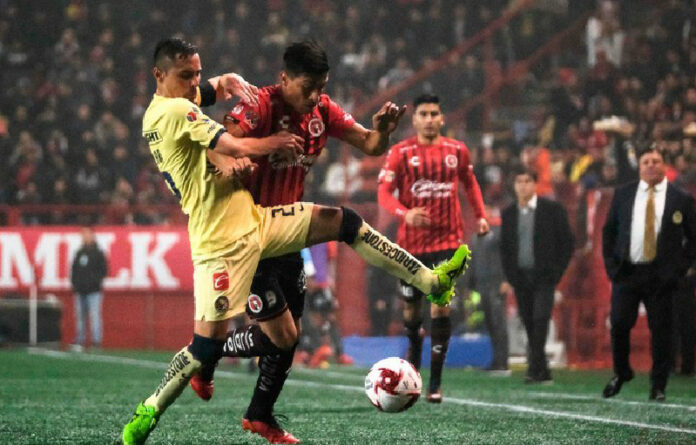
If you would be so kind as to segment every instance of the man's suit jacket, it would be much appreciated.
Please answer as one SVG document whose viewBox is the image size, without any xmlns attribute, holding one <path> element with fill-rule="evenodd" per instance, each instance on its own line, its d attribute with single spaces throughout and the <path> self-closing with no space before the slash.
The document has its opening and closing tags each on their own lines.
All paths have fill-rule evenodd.
<svg viewBox="0 0 696 445">
<path fill-rule="evenodd" d="M 573 249 L 573 237 L 565 210 L 559 203 L 542 197 L 538 197 L 534 218 L 534 230 L 533 234 L 534 252 L 534 264 L 533 277 L 535 283 L 550 285 L 556 285 L 562 277 L 570 260 Z M 527 283 L 518 266 L 518 239 L 517 230 L 519 211 L 517 203 L 513 203 L 502 212 L 501 249 L 503 268 L 508 281 L 515 287 L 523 286 Z"/>
<path fill-rule="evenodd" d="M 683 276 L 696 259 L 696 209 L 693 196 L 668 182 L 666 192 L 664 212 L 657 240 L 657 253 L 654 262 L 660 280 L 666 283 L 674 283 Z M 630 261 L 630 244 L 633 207 L 639 183 L 635 181 L 616 189 L 603 231 L 603 254 L 606 272 L 611 281 L 625 280 L 629 271 Z"/>
</svg>

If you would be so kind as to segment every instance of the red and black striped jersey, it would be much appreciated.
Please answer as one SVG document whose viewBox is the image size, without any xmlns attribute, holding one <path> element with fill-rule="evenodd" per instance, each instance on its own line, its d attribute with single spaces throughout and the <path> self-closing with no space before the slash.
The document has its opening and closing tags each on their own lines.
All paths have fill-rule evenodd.
<svg viewBox="0 0 696 445">
<path fill-rule="evenodd" d="M 258 96 L 259 102 L 257 106 L 241 101 L 226 115 L 225 120 L 230 119 L 239 125 L 247 137 L 265 137 L 284 130 L 300 136 L 304 139 L 304 152 L 291 161 L 272 154 L 253 160 L 259 165 L 246 184 L 257 204 L 268 206 L 288 204 L 301 200 L 304 192 L 304 182 L 306 174 L 324 147 L 329 136 L 340 138 L 345 130 L 355 124 L 354 118 L 326 95 L 322 94 L 317 105 L 310 113 L 299 114 L 284 102 L 279 84 L 261 88 Z"/>
<path fill-rule="evenodd" d="M 477 218 L 485 218 L 484 206 L 480 188 L 474 175 L 467 147 L 461 142 L 441 136 L 438 144 L 430 145 L 419 144 L 417 137 L 412 137 L 392 146 L 378 178 L 379 185 L 378 198 L 381 206 L 402 219 L 396 241 L 407 250 L 415 254 L 419 254 L 456 248 L 463 242 L 463 222 L 458 194 L 460 181 L 464 185 L 468 200 Z M 404 217 L 407 211 L 416 207 L 423 207 L 428 211 L 432 224 L 428 227 L 415 227 L 406 225 Z M 393 196 L 394 190 L 398 190 L 398 199 Z"/>
</svg>

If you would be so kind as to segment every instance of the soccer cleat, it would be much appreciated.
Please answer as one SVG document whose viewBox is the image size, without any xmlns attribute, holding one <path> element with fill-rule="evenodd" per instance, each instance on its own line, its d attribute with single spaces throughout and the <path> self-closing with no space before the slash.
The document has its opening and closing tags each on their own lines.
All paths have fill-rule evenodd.
<svg viewBox="0 0 696 445">
<path fill-rule="evenodd" d="M 246 418 L 242 418 L 242 425 L 243 429 L 261 436 L 265 438 L 270 444 L 295 444 L 300 443 L 300 440 L 280 427 L 275 418 L 271 417 L 268 421 L 254 420 L 250 420 Z"/>
<path fill-rule="evenodd" d="M 144 444 L 152 430 L 156 427 L 160 413 L 152 406 L 146 406 L 141 402 L 136 409 L 135 413 L 132 418 L 124 427 L 122 435 L 123 443 L 125 445 L 137 445 Z"/>
<path fill-rule="evenodd" d="M 344 365 L 348 366 L 354 364 L 354 359 L 350 356 L 344 353 L 337 358 L 337 363 L 340 365 Z"/>
<path fill-rule="evenodd" d="M 442 393 L 440 389 L 436 390 L 438 391 L 430 392 L 429 390 L 426 396 L 426 401 L 429 403 L 438 404 L 442 403 Z"/>
<path fill-rule="evenodd" d="M 198 397 L 205 401 L 208 401 L 212 398 L 214 390 L 214 380 L 207 381 L 202 378 L 199 372 L 191 378 L 189 382 L 191 387 Z"/>
<path fill-rule="evenodd" d="M 457 249 L 451 259 L 440 264 L 433 269 L 439 280 L 441 291 L 428 295 L 427 299 L 431 302 L 439 306 L 445 306 L 449 304 L 455 293 L 454 286 L 457 278 L 463 274 L 467 267 L 472 253 L 466 244 L 462 244 Z"/>
</svg>

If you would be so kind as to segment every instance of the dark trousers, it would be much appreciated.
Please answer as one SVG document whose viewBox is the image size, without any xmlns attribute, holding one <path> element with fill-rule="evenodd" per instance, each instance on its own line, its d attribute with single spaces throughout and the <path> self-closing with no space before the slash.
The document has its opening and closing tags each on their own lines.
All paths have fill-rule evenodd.
<svg viewBox="0 0 696 445">
<path fill-rule="evenodd" d="M 500 293 L 500 282 L 493 282 L 489 283 L 480 283 L 478 287 L 481 294 L 481 298 L 486 326 L 490 336 L 493 352 L 492 368 L 507 368 L 508 364 L 508 336 L 506 315 L 507 307 L 507 300 L 506 295 Z"/>
<path fill-rule="evenodd" d="M 676 371 L 680 356 L 681 360 L 680 372 L 684 374 L 692 374 L 694 371 L 694 358 L 696 343 L 695 318 L 696 302 L 694 298 L 696 283 L 693 277 L 685 277 L 680 283 L 673 295 L 673 335 L 672 339 L 673 343 L 673 369 Z"/>
<path fill-rule="evenodd" d="M 610 317 L 611 326 L 612 349 L 615 375 L 622 378 L 628 378 L 632 373 L 629 360 L 630 346 L 630 332 L 637 320 L 639 305 L 642 300 L 646 309 L 649 328 L 651 332 L 651 348 L 653 363 L 650 378 L 652 387 L 664 390 L 666 385 L 670 370 L 671 358 L 672 295 L 674 291 L 674 285 L 668 285 L 660 281 L 656 273 L 648 266 L 631 266 L 631 271 L 626 278 L 612 284 L 611 309 Z"/>
<path fill-rule="evenodd" d="M 548 328 L 554 301 L 554 286 L 550 284 L 535 283 L 531 275 L 527 274 L 526 282 L 514 288 L 518 306 L 518 310 L 526 331 L 528 340 L 528 368 L 527 375 L 534 378 L 542 378 L 547 376 L 549 372 L 544 349 L 548 333 Z"/>
</svg>

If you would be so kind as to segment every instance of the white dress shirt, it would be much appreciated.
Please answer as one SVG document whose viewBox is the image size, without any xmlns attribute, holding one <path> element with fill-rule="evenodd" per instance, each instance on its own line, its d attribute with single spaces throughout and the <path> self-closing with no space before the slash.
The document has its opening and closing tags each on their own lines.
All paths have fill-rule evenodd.
<svg viewBox="0 0 696 445">
<path fill-rule="evenodd" d="M 537 196 L 535 193 L 532 198 L 528 201 L 527 205 L 523 207 L 518 204 L 518 208 L 520 212 L 520 213 L 525 214 L 529 211 L 535 211 L 537 206 Z"/>
<path fill-rule="evenodd" d="M 638 186 L 633 207 L 631 227 L 630 252 L 630 259 L 632 263 L 643 263 L 647 262 L 643 255 L 643 245 L 645 226 L 645 218 L 648 195 L 648 185 L 645 181 L 641 180 Z M 655 219 L 656 240 L 660 232 L 662 219 L 664 213 L 667 185 L 668 181 L 665 177 L 661 182 L 655 185 L 654 197 L 655 205 Z"/>
</svg>

